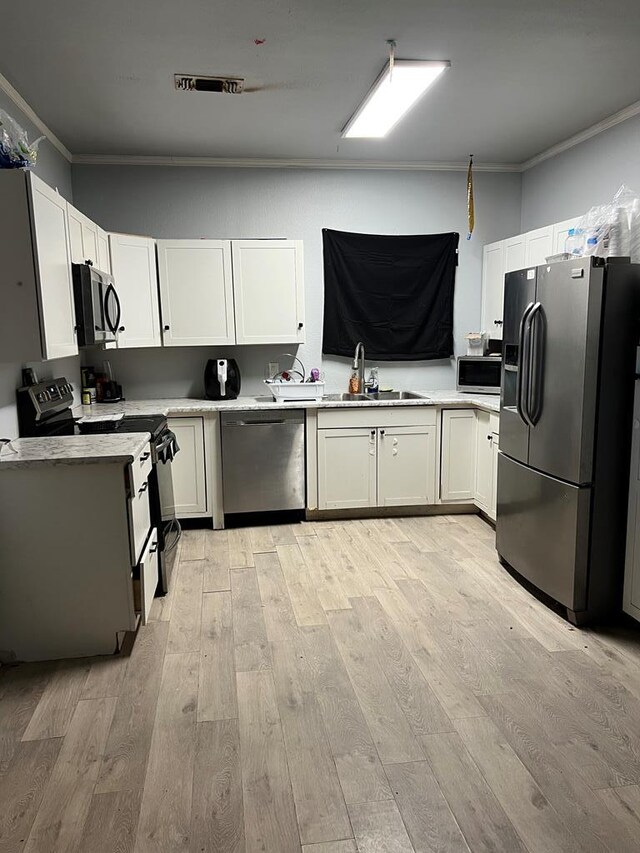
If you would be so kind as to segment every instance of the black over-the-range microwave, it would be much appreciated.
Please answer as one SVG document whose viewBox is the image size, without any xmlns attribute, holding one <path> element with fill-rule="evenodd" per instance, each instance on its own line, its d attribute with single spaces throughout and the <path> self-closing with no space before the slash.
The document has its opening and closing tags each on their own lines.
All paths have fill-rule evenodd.
<svg viewBox="0 0 640 853">
<path fill-rule="evenodd" d="M 486 394 L 500 394 L 502 360 L 501 356 L 460 356 L 457 360 L 457 391 L 472 392 Z"/>
</svg>

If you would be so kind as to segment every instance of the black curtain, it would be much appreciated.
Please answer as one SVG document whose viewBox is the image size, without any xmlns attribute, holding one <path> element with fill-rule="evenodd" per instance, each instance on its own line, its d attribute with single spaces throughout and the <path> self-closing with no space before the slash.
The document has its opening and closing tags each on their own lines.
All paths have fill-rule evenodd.
<svg viewBox="0 0 640 853">
<path fill-rule="evenodd" d="M 459 235 L 455 233 L 428 235 L 392 236 L 362 234 L 323 229 L 324 273 L 325 289 L 323 353 L 351 357 L 358 340 L 363 342 L 367 358 L 382 361 L 424 360 L 448 358 L 453 355 L 453 300 Z"/>
</svg>

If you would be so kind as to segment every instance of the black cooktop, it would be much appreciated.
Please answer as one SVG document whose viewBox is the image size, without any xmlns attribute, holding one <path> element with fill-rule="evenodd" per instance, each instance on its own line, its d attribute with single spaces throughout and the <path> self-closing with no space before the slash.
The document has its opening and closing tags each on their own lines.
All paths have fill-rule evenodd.
<svg viewBox="0 0 640 853">
<path fill-rule="evenodd" d="M 93 425 L 90 423 L 81 424 L 80 429 L 83 434 L 91 433 L 112 433 L 117 432 L 121 433 L 144 432 L 149 432 L 153 441 L 166 428 L 167 422 L 166 416 L 162 415 L 126 415 L 120 421 L 107 425 L 97 423 Z"/>
</svg>

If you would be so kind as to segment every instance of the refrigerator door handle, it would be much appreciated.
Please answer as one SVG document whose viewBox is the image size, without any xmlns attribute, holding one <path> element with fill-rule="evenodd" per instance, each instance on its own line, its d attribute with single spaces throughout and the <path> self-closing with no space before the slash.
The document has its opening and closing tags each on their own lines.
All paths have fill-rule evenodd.
<svg viewBox="0 0 640 853">
<path fill-rule="evenodd" d="M 519 415 L 526 426 L 531 426 L 523 401 L 528 398 L 528 378 L 529 374 L 528 365 L 528 347 L 527 322 L 530 314 L 534 307 L 534 303 L 530 302 L 525 309 L 520 322 L 518 350 L 518 371 L 516 391 L 516 408 Z"/>
<path fill-rule="evenodd" d="M 527 319 L 527 334 L 529 338 L 528 353 L 529 360 L 526 405 L 526 412 L 531 426 L 535 426 L 539 420 L 542 408 L 542 403 L 540 383 L 542 363 L 542 355 L 541 334 L 543 330 L 542 319 L 543 321 L 542 306 L 541 302 L 536 302 Z"/>
</svg>

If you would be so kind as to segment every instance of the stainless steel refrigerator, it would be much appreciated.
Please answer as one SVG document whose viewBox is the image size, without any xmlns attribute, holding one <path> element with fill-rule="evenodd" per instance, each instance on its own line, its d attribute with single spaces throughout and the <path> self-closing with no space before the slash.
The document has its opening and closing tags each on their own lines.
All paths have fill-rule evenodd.
<svg viewBox="0 0 640 853">
<path fill-rule="evenodd" d="M 497 495 L 496 545 L 501 561 L 567 609 L 567 617 L 576 625 L 605 617 L 620 607 L 624 556 L 635 362 L 639 323 L 640 266 L 623 259 L 582 258 L 509 273 L 505 279 L 503 354 Z"/>
</svg>

